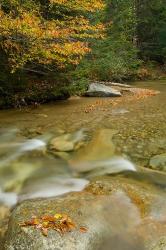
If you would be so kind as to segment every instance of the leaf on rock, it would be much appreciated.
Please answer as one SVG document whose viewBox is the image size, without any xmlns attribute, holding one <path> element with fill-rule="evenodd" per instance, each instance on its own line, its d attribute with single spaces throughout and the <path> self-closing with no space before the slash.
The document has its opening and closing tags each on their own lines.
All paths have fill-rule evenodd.
<svg viewBox="0 0 166 250">
<path fill-rule="evenodd" d="M 86 233 L 88 229 L 85 227 L 80 227 L 80 232 L 82 233 Z"/>
<path fill-rule="evenodd" d="M 68 215 L 64 214 L 59 214 L 57 213 L 53 215 L 44 215 L 40 217 L 34 216 L 32 216 L 31 220 L 25 221 L 18 224 L 22 227 L 32 226 L 35 228 L 40 230 L 42 234 L 43 235 L 47 237 L 48 235 L 48 230 L 52 229 L 56 231 L 62 235 L 65 233 L 70 232 L 77 228 L 76 225 Z M 85 227 L 81 227 L 80 226 L 79 231 L 83 233 L 87 232 L 87 228 Z"/>
</svg>

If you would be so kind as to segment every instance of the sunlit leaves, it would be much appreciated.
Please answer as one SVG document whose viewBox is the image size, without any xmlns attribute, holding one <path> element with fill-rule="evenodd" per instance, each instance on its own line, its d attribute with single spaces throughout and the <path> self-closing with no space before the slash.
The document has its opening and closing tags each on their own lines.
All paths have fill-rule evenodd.
<svg viewBox="0 0 166 250">
<path fill-rule="evenodd" d="M 30 219 L 30 220 L 19 223 L 20 226 L 22 227 L 26 227 L 31 226 L 38 230 L 40 230 L 44 236 L 48 236 L 48 233 L 50 229 L 54 230 L 62 235 L 65 233 L 70 232 L 76 229 L 77 227 L 76 225 L 68 215 L 56 213 L 55 215 L 44 215 L 40 217 L 34 216 Z M 85 233 L 87 232 L 87 228 L 82 226 L 79 228 L 80 232 Z"/>
<path fill-rule="evenodd" d="M 69 0 L 71 1 L 67 0 L 50 0 L 50 3 L 55 4 L 61 5 L 69 9 L 73 10 L 77 10 L 93 12 L 97 10 L 99 10 L 103 8 L 104 8 L 105 4 L 104 5 L 104 1 L 100 0 L 96 1 L 97 0 Z"/>
<path fill-rule="evenodd" d="M 64 18 L 59 20 L 58 18 L 45 19 L 42 14 L 36 10 L 29 11 L 21 6 L 17 6 L 17 11 L 11 10 L 8 14 L 0 10 L 0 46 L 8 56 L 10 65 L 13 72 L 18 68 L 23 68 L 28 63 L 37 63 L 46 65 L 50 64 L 56 67 L 64 67 L 69 64 L 78 64 L 81 59 L 86 53 L 90 52 L 88 40 L 92 38 L 103 38 L 104 26 L 100 23 L 92 25 L 89 20 L 85 16 L 78 14 L 68 16 L 64 14 Z M 65 0 L 59 1 L 55 0 L 50 3 L 66 6 L 64 7 L 68 9 L 81 10 L 93 12 L 102 9 L 104 5 L 102 0 L 66 1 Z M 55 12 L 56 14 L 56 7 Z"/>
</svg>

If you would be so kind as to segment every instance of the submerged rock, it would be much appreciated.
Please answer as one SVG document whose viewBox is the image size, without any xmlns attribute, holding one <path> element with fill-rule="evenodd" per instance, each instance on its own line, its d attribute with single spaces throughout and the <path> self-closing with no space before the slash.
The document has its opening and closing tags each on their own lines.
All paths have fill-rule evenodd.
<svg viewBox="0 0 166 250">
<path fill-rule="evenodd" d="M 116 131 L 111 129 L 100 129 L 95 132 L 91 141 L 84 147 L 74 154 L 70 161 L 70 165 L 76 170 L 80 172 L 83 172 L 91 170 L 96 168 L 96 167 L 95 163 L 99 161 L 101 162 L 111 158 L 115 153 L 115 147 L 112 140 L 113 137 L 116 133 Z M 99 164 L 97 167 L 100 167 Z"/>
<path fill-rule="evenodd" d="M 55 196 L 58 194 L 62 194 L 65 189 L 65 184 L 64 186 L 61 180 L 65 180 L 69 178 L 72 178 L 72 172 L 69 168 L 66 162 L 63 160 L 48 157 L 42 159 L 43 163 L 43 166 L 38 169 L 37 169 L 25 180 L 19 193 L 19 201 L 26 199 L 32 198 L 45 197 Z"/>
<path fill-rule="evenodd" d="M 80 130 L 70 134 L 66 134 L 56 137 L 55 138 L 51 140 L 50 145 L 50 149 L 54 151 L 54 150 L 56 151 L 69 152 L 74 150 L 77 149 L 83 145 L 83 143 L 81 143 L 86 137 L 85 131 L 82 129 Z"/>
<path fill-rule="evenodd" d="M 152 169 L 159 170 L 166 172 L 166 153 L 162 153 L 164 154 L 157 155 L 153 157 L 150 159 L 150 163 L 149 164 Z"/>
<path fill-rule="evenodd" d="M 116 90 L 116 89 L 109 86 L 103 85 L 105 84 L 95 83 L 91 83 L 89 86 L 89 87 L 86 93 L 85 92 L 85 96 L 96 97 L 120 97 L 121 95 L 120 91 Z"/>
<path fill-rule="evenodd" d="M 71 135 L 67 134 L 66 135 L 56 138 L 51 141 L 51 145 L 50 146 L 51 150 L 64 151 L 68 152 L 69 151 L 73 151 L 74 149 L 74 143 L 70 141 L 68 141 L 70 136 Z"/>
</svg>

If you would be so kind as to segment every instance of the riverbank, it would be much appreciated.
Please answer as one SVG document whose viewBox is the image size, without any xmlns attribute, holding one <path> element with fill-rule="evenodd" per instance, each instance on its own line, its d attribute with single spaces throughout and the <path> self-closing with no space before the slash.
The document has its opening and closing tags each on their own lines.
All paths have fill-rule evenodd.
<svg viewBox="0 0 166 250">
<path fill-rule="evenodd" d="M 97 79 L 79 79 L 76 81 L 72 81 L 71 77 L 64 76 L 64 77 L 57 79 L 42 79 L 42 77 L 37 79 L 36 76 L 27 76 L 21 77 L 9 75 L 8 79 L 6 79 L 7 83 L 2 84 L 0 91 L 0 109 L 16 108 L 20 109 L 29 106 L 36 107 L 41 104 L 48 103 L 55 101 L 68 99 L 71 96 L 82 96 L 86 91 L 90 82 L 96 82 Z M 154 65 L 148 64 L 141 67 L 135 71 L 134 75 L 129 75 L 128 79 L 122 78 L 121 81 L 123 83 L 128 83 L 129 85 L 134 81 L 153 81 L 162 80 L 166 79 L 166 74 L 164 66 Z M 106 82 L 116 81 L 110 77 L 111 78 L 104 81 Z M 101 81 L 100 77 L 97 81 Z"/>
</svg>

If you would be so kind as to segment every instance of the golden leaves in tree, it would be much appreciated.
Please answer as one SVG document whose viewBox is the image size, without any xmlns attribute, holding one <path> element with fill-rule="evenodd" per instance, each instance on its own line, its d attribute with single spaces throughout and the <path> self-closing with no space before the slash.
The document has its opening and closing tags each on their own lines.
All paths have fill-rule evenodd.
<svg viewBox="0 0 166 250">
<path fill-rule="evenodd" d="M 35 228 L 40 230 L 44 236 L 48 236 L 48 232 L 51 228 L 62 235 L 65 233 L 70 232 L 76 229 L 77 227 L 76 225 L 68 215 L 64 214 L 60 214 L 56 213 L 55 215 L 45 215 L 40 217 L 34 216 L 28 221 L 26 221 L 18 224 L 22 227 L 32 226 Z M 80 232 L 85 233 L 87 232 L 87 228 L 81 226 L 79 229 Z"/>
<path fill-rule="evenodd" d="M 105 5 L 104 1 L 100 0 L 69 0 L 71 1 L 67 0 L 50 0 L 50 3 L 55 4 L 61 5 L 69 9 L 73 10 L 84 11 L 93 12 L 97 10 L 103 9 L 105 6 Z"/>
<path fill-rule="evenodd" d="M 58 18 L 46 19 L 43 18 L 42 13 L 34 10 L 30 11 L 18 5 L 17 14 L 14 10 L 7 14 L 0 9 L 0 46 L 9 56 L 9 60 L 13 69 L 13 71 L 24 66 L 26 63 L 33 62 L 47 65 L 49 64 L 61 67 L 64 67 L 69 64 L 78 64 L 79 62 L 85 54 L 91 52 L 87 40 L 93 38 L 103 38 L 105 29 L 103 24 L 99 23 L 93 25 L 87 17 L 80 13 L 79 14 L 67 15 L 63 13 L 64 9 L 62 7 L 57 9 L 62 13 L 63 18 L 59 19 Z M 66 10 L 81 8 L 81 10 L 94 12 L 99 9 L 102 9 L 104 5 L 102 0 L 90 0 L 76 1 L 74 0 L 70 1 L 62 0 L 58 1 L 54 0 L 51 3 L 65 6 Z M 56 15 L 56 5 L 55 7 L 55 17 Z"/>
</svg>

